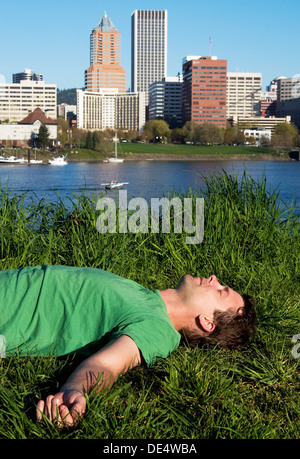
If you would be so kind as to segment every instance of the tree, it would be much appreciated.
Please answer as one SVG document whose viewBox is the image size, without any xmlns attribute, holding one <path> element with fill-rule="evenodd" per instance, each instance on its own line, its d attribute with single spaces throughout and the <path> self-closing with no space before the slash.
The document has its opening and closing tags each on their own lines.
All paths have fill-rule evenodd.
<svg viewBox="0 0 300 459">
<path fill-rule="evenodd" d="M 237 136 L 236 141 L 238 145 L 244 144 L 246 140 L 245 135 L 243 131 L 239 130 L 237 133 Z"/>
<path fill-rule="evenodd" d="M 184 133 L 183 128 L 175 128 L 171 130 L 171 134 L 170 135 L 172 144 L 173 143 L 178 143 L 183 144 L 185 140 L 184 137 Z"/>
<path fill-rule="evenodd" d="M 215 124 L 213 123 L 204 123 L 201 127 L 200 137 L 200 141 L 203 143 L 208 144 L 219 144 L 223 142 L 223 132 L 221 128 Z"/>
<path fill-rule="evenodd" d="M 199 128 L 198 124 L 194 121 L 190 120 L 192 121 L 187 121 L 183 127 L 183 131 L 182 131 L 184 136 L 185 142 L 196 142 L 199 136 L 198 137 Z"/>
<path fill-rule="evenodd" d="M 49 138 L 49 131 L 46 125 L 45 124 L 41 124 L 36 140 L 37 146 L 40 148 L 44 148 L 48 147 L 50 143 Z"/>
<path fill-rule="evenodd" d="M 279 123 L 274 130 L 274 133 L 272 137 L 271 144 L 276 147 L 288 148 L 292 148 L 297 142 L 298 131 L 296 126 L 294 124 L 285 122 L 283 123 Z"/>
<path fill-rule="evenodd" d="M 144 126 L 142 138 L 146 140 L 151 140 L 157 142 L 161 142 L 162 138 L 171 136 L 170 135 L 170 131 L 167 122 L 161 119 L 155 119 L 157 120 L 147 121 Z"/>
<path fill-rule="evenodd" d="M 237 142 L 237 132 L 236 128 L 229 126 L 228 126 L 225 131 L 224 134 L 224 144 L 229 145 L 231 145 Z"/>
<path fill-rule="evenodd" d="M 98 149 L 99 148 L 100 140 L 98 135 L 96 131 L 94 131 L 92 135 L 92 140 L 93 146 L 92 148 L 94 149 Z"/>
<path fill-rule="evenodd" d="M 283 122 L 278 124 L 277 125 L 274 131 L 274 134 L 277 135 L 290 135 L 293 139 L 297 136 L 298 132 L 297 127 L 292 123 Z"/>
<path fill-rule="evenodd" d="M 152 132 L 154 140 L 160 142 L 163 137 L 168 137 L 170 134 L 169 126 L 167 122 L 163 120 L 153 120 L 151 123 Z"/>
<path fill-rule="evenodd" d="M 86 139 L 85 147 L 88 149 L 92 149 L 93 147 L 93 139 L 92 135 L 90 131 L 88 131 Z"/>
</svg>

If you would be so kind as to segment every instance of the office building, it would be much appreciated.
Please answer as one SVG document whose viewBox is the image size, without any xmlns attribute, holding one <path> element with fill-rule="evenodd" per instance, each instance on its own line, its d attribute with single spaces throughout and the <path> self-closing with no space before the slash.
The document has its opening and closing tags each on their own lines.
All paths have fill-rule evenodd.
<svg viewBox="0 0 300 459">
<path fill-rule="evenodd" d="M 248 129 L 255 130 L 265 130 L 270 131 L 272 134 L 279 123 L 291 123 L 291 116 L 281 117 L 282 118 L 274 117 L 233 117 L 232 122 L 233 126 L 238 126 L 239 129 L 244 131 Z"/>
<path fill-rule="evenodd" d="M 227 60 L 216 59 L 217 57 L 189 56 L 183 59 L 183 125 L 188 121 L 194 121 L 200 125 L 207 122 L 215 124 L 222 128 L 226 128 L 226 104 L 227 82 Z"/>
<path fill-rule="evenodd" d="M 261 106 L 260 102 L 261 98 L 262 80 L 262 73 L 250 73 L 228 72 L 227 77 L 227 116 L 229 119 L 233 117 L 247 117 L 260 116 L 261 112 Z"/>
<path fill-rule="evenodd" d="M 292 78 L 281 77 L 277 79 L 277 101 L 276 116 L 280 117 L 291 116 L 291 121 L 298 129 L 300 132 L 300 77 L 299 75 Z"/>
<path fill-rule="evenodd" d="M 120 92 L 126 92 L 126 72 L 121 65 L 121 38 L 120 34 L 105 12 L 104 15 L 96 27 L 92 32 L 90 38 L 90 66 L 85 72 L 85 89 L 89 92 L 99 92 L 100 89 L 105 88 L 116 88 Z"/>
<path fill-rule="evenodd" d="M 263 117 L 272 116 L 276 116 L 277 98 L 277 93 L 273 91 L 262 91 L 261 93 L 260 106 L 260 116 L 265 116 Z"/>
<path fill-rule="evenodd" d="M 280 117 L 291 116 L 291 121 L 300 131 L 300 76 L 296 74 L 296 76 L 292 78 L 280 77 L 276 79 L 277 85 L 277 97 L 276 116 Z"/>
<path fill-rule="evenodd" d="M 285 76 L 281 76 L 272 80 L 268 86 L 266 87 L 266 91 L 268 92 L 275 93 L 277 98 L 277 92 L 278 80 L 283 78 L 283 79 L 287 78 Z"/>
<path fill-rule="evenodd" d="M 281 77 L 276 80 L 277 82 L 277 98 L 278 102 L 282 102 L 294 99 L 296 99 L 300 98 L 300 77 L 299 75 L 296 77 L 291 78 Z"/>
<path fill-rule="evenodd" d="M 62 117 L 66 120 L 71 120 L 76 118 L 76 112 L 77 106 L 75 105 L 71 105 L 63 103 L 57 106 L 57 115 L 58 117 Z"/>
<path fill-rule="evenodd" d="M 43 75 L 41 74 L 34 73 L 33 71 L 29 69 L 25 69 L 24 72 L 13 74 L 13 83 L 20 83 L 20 81 L 43 81 Z"/>
<path fill-rule="evenodd" d="M 132 34 L 131 41 L 132 45 L 131 58 L 131 90 L 134 92 L 145 92 L 145 104 L 148 105 L 149 101 L 149 86 L 156 81 L 160 81 L 167 76 L 167 10 L 162 11 L 144 10 L 135 10 L 132 14 L 131 18 Z"/>
<path fill-rule="evenodd" d="M 182 88 L 183 84 L 182 79 L 182 74 L 175 77 L 167 77 L 150 85 L 149 92 L 149 120 L 162 119 L 166 120 L 169 124 L 171 128 L 176 127 L 182 127 Z"/>
<path fill-rule="evenodd" d="M 45 113 L 46 117 L 56 119 L 57 107 L 57 88 L 55 84 L 47 84 L 43 81 L 33 81 L 21 80 L 20 83 L 5 84 L 7 83 L 0 84 L 0 121 L 8 120 L 11 122 L 15 122 L 20 121 L 37 108 L 39 108 Z"/>
<path fill-rule="evenodd" d="M 281 117 L 283 117 L 290 116 L 291 120 L 291 121 L 297 128 L 300 133 L 300 98 L 298 97 L 299 98 L 295 98 L 288 100 L 286 100 L 281 102 L 277 102 L 276 116 Z"/>
<path fill-rule="evenodd" d="M 101 89 L 98 93 L 79 90 L 77 90 L 77 127 L 86 130 L 104 130 L 107 128 L 113 129 L 134 130 L 140 131 L 145 123 L 144 108 L 144 102 L 143 93 L 120 93 L 115 89 L 108 89 Z"/>
</svg>

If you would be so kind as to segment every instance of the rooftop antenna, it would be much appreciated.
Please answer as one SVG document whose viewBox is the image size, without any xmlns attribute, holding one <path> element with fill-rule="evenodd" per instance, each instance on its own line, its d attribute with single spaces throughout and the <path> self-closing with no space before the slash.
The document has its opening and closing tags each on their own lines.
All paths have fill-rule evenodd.
<svg viewBox="0 0 300 459">
<path fill-rule="evenodd" d="M 211 58 L 211 50 L 212 40 L 210 36 L 209 41 L 209 55 Z"/>
</svg>

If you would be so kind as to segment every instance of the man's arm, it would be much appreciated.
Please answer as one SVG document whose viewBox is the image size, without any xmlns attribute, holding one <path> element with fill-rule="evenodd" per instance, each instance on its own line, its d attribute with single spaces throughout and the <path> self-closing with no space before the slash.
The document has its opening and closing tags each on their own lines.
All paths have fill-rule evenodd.
<svg viewBox="0 0 300 459">
<path fill-rule="evenodd" d="M 140 351 L 134 341 L 128 335 L 123 335 L 116 340 L 112 342 L 95 354 L 81 363 L 77 369 L 72 374 L 56 395 L 49 395 L 44 403 L 43 399 L 38 402 L 36 412 L 38 421 L 42 419 L 42 413 L 52 421 L 57 422 L 61 425 L 73 426 L 79 418 L 85 413 L 86 405 L 85 394 L 89 394 L 93 388 L 97 385 L 97 392 L 109 385 L 111 386 L 115 380 L 117 376 L 140 364 L 142 360 Z"/>
</svg>

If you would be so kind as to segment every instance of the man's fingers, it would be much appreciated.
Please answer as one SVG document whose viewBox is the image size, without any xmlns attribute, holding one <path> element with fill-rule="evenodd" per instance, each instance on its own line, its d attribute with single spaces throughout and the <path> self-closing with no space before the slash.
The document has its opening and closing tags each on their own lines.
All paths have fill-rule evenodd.
<svg viewBox="0 0 300 459">
<path fill-rule="evenodd" d="M 46 398 L 46 401 L 40 400 L 37 405 L 36 411 L 37 421 L 41 421 L 43 417 L 43 413 L 51 422 L 59 421 L 59 405 L 60 401 L 52 395 L 51 395 Z"/>
<path fill-rule="evenodd" d="M 38 421 L 41 421 L 43 419 L 43 415 L 48 418 L 52 422 L 57 423 L 60 428 L 65 427 L 70 427 L 75 425 L 79 419 L 84 415 L 85 409 L 81 403 L 75 403 L 70 410 L 65 404 L 60 404 L 60 400 L 54 396 L 50 394 L 47 398 L 45 402 L 42 400 L 39 401 L 36 408 L 36 416 Z"/>
<path fill-rule="evenodd" d="M 58 398 L 53 397 L 51 401 L 51 421 L 54 422 L 60 423 L 61 419 L 60 418 L 60 412 L 59 408 L 60 402 Z"/>
<path fill-rule="evenodd" d="M 41 421 L 43 416 L 45 405 L 44 401 L 42 400 L 40 400 L 37 405 L 36 410 L 36 416 L 38 421 Z"/>
<path fill-rule="evenodd" d="M 46 399 L 45 404 L 45 408 L 44 413 L 49 420 L 52 421 L 56 418 L 55 413 L 53 417 L 53 412 L 52 401 L 54 400 L 54 396 L 53 395 L 49 395 Z"/>
<path fill-rule="evenodd" d="M 73 410 L 69 410 L 68 406 L 62 405 L 59 407 L 60 414 L 59 425 L 59 427 L 70 427 L 75 425 L 79 417 Z"/>
</svg>

